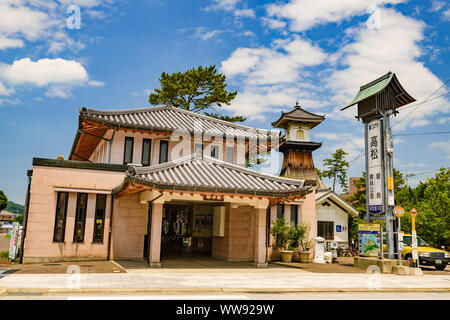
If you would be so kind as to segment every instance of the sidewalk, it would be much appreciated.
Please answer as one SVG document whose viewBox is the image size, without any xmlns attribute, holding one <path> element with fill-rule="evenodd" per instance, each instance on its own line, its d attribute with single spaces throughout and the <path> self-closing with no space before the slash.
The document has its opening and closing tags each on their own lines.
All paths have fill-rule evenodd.
<svg viewBox="0 0 450 320">
<path fill-rule="evenodd" d="M 353 274 L 289 272 L 285 272 L 279 269 L 275 269 L 270 272 L 254 272 L 247 270 L 239 273 L 222 271 L 218 272 L 188 272 L 188 270 L 177 270 L 177 272 L 169 272 L 161 269 L 145 273 L 134 273 L 82 274 L 78 275 L 60 274 L 44 274 L 40 275 L 26 274 L 10 274 L 0 279 L 0 294 L 15 293 L 21 292 L 26 293 L 39 292 L 44 294 L 67 293 L 96 293 L 111 294 L 171 292 L 190 292 L 194 293 L 207 292 L 302 292 L 368 292 L 372 291 L 403 292 L 450 292 L 450 276 L 446 275 L 403 276 L 379 274 Z M 70 288 L 75 286 L 75 290 Z"/>
</svg>

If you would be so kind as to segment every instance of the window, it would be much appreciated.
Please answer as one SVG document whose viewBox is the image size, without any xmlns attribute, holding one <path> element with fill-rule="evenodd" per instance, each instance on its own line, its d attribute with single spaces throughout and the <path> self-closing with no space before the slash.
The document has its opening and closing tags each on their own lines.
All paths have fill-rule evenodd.
<svg viewBox="0 0 450 320">
<path fill-rule="evenodd" d="M 299 140 L 304 140 L 304 131 L 302 130 L 297 130 L 296 133 L 296 139 Z"/>
<path fill-rule="evenodd" d="M 66 217 L 67 213 L 68 193 L 66 192 L 58 192 L 57 197 L 56 213 L 54 231 L 54 236 L 53 241 L 56 242 L 64 242 L 65 233 Z"/>
<path fill-rule="evenodd" d="M 332 221 L 318 221 L 318 227 L 317 232 L 318 236 L 322 237 L 327 240 L 334 240 L 334 222 Z"/>
<path fill-rule="evenodd" d="M 226 161 L 230 163 L 234 163 L 234 148 L 232 147 L 227 147 L 226 150 Z"/>
<path fill-rule="evenodd" d="M 284 204 L 279 204 L 281 205 L 277 205 L 277 218 L 283 218 L 284 216 Z"/>
<path fill-rule="evenodd" d="M 296 226 L 298 223 L 298 205 L 291 205 L 291 209 L 290 222 L 291 226 Z"/>
<path fill-rule="evenodd" d="M 94 229 L 93 242 L 103 242 L 104 223 L 106 210 L 106 202 L 107 196 L 104 194 L 97 194 L 96 197 L 96 207 L 95 212 Z"/>
<path fill-rule="evenodd" d="M 203 154 L 203 144 L 195 144 L 195 153 L 201 152 L 199 153 Z"/>
<path fill-rule="evenodd" d="M 75 221 L 74 238 L 73 242 L 83 242 L 84 240 L 85 226 L 88 195 L 87 193 L 78 193 L 77 198 L 76 212 Z"/>
<path fill-rule="evenodd" d="M 133 155 L 134 139 L 133 137 L 125 137 L 124 150 L 124 158 L 123 163 L 125 164 L 132 163 L 133 159 Z"/>
<path fill-rule="evenodd" d="M 142 166 L 150 166 L 151 160 L 151 146 L 152 140 L 150 139 L 143 139 L 142 152 Z"/>
<path fill-rule="evenodd" d="M 164 140 L 160 141 L 160 150 L 159 159 L 159 163 L 164 163 L 168 161 L 168 146 L 169 142 Z"/>
<path fill-rule="evenodd" d="M 219 147 L 214 145 L 212 145 L 211 148 L 211 157 L 217 159 L 218 159 L 219 155 Z"/>
</svg>

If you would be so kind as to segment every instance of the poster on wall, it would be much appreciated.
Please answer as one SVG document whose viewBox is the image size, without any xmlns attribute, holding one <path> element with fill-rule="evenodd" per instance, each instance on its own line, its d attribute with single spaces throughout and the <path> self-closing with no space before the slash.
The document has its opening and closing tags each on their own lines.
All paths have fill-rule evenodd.
<svg viewBox="0 0 450 320">
<path fill-rule="evenodd" d="M 358 224 L 359 254 L 361 256 L 381 256 L 381 226 L 378 224 Z"/>
<path fill-rule="evenodd" d="M 195 215 L 195 223 L 194 234 L 192 234 L 196 237 L 210 237 L 212 236 L 213 214 L 211 213 L 198 213 L 198 211 Z"/>
</svg>

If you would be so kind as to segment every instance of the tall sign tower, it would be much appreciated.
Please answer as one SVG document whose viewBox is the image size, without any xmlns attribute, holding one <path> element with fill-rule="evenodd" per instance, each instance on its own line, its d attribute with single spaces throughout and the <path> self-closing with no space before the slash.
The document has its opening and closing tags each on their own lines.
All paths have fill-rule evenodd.
<svg viewBox="0 0 450 320">
<path fill-rule="evenodd" d="M 362 86 L 354 99 L 349 105 L 340 110 L 344 110 L 356 104 L 358 108 L 357 120 L 361 119 L 365 127 L 366 191 L 366 222 L 385 219 L 386 225 L 388 258 L 392 260 L 399 249 L 395 246 L 398 229 L 397 221 L 393 211 L 395 205 L 394 192 L 393 163 L 393 144 L 390 123 L 390 116 L 397 113 L 397 109 L 415 101 L 402 87 L 394 73 L 390 72 L 379 78 Z"/>
<path fill-rule="evenodd" d="M 297 179 L 314 180 L 318 180 L 318 175 L 313 163 L 312 152 L 321 147 L 322 142 L 312 142 L 310 136 L 310 130 L 325 120 L 324 116 L 312 113 L 305 110 L 297 102 L 293 110 L 286 113 L 283 112 L 278 120 L 272 123 L 273 127 L 285 129 L 285 136 L 279 147 L 279 151 L 283 153 L 283 162 L 280 176 Z"/>
</svg>

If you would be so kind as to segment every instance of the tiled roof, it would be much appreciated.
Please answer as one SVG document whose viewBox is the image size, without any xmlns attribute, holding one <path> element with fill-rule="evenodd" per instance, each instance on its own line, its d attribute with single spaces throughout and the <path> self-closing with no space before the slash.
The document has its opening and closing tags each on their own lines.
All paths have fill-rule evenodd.
<svg viewBox="0 0 450 320">
<path fill-rule="evenodd" d="M 210 135 L 219 134 L 223 135 L 228 134 L 237 137 L 254 137 L 267 138 L 269 134 L 279 135 L 279 130 L 269 130 L 257 129 L 242 125 L 236 124 L 196 113 L 168 105 L 155 107 L 134 109 L 111 111 L 107 111 L 84 108 L 80 109 L 80 117 L 84 119 L 111 126 L 118 127 L 136 129 L 150 130 L 171 132 L 177 130 L 185 130 L 192 133 L 194 129 L 202 132 L 207 131 Z"/>
<path fill-rule="evenodd" d="M 197 153 L 181 159 L 158 165 L 147 167 L 130 167 L 127 173 L 124 183 L 113 191 L 118 193 L 125 188 L 128 183 L 133 183 L 145 185 L 156 188 L 161 188 L 171 190 L 179 190 L 202 191 L 242 194 L 277 196 L 284 196 L 303 195 L 307 193 L 311 186 L 306 184 L 306 180 L 289 179 L 267 174 L 260 173 L 256 171 L 201 155 L 201 153 Z"/>
<path fill-rule="evenodd" d="M 341 197 L 330 189 L 318 189 L 316 192 L 316 204 L 321 202 L 326 199 L 332 198 L 334 200 L 335 204 L 337 204 L 349 214 L 355 217 L 356 217 L 360 214 L 359 213 L 351 204 L 346 201 Z"/>
<path fill-rule="evenodd" d="M 400 84 L 395 74 L 396 73 L 388 72 L 388 73 L 360 87 L 360 89 L 356 96 L 350 104 L 340 110 L 343 110 L 349 107 L 373 96 L 381 92 L 390 85 L 393 89 L 395 94 L 395 103 L 397 108 L 407 104 L 415 101 L 415 99 L 408 94 L 403 88 Z"/>
<path fill-rule="evenodd" d="M 325 118 L 325 116 L 317 114 L 304 110 L 301 106 L 297 104 L 290 112 L 283 112 L 278 120 L 272 123 L 272 126 L 277 127 L 282 127 L 286 121 L 290 120 L 299 121 L 303 120 L 307 122 L 318 122 L 318 123 L 322 122 Z"/>
</svg>

